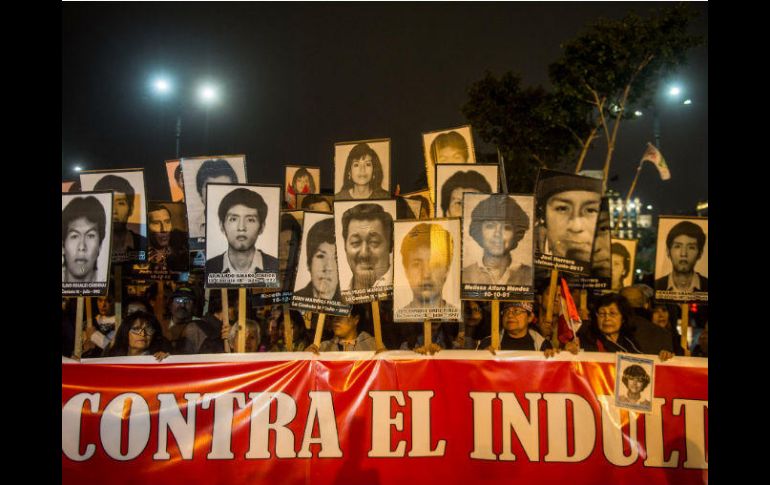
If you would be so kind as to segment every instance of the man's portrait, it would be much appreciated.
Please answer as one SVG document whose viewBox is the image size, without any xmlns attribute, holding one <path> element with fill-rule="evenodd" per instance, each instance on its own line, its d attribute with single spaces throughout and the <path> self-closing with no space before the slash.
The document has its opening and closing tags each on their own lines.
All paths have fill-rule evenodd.
<svg viewBox="0 0 770 485">
<path fill-rule="evenodd" d="M 683 301 L 695 300 L 702 301 L 707 301 L 708 284 L 708 243 L 707 239 L 708 223 L 707 218 L 682 218 L 660 217 L 658 225 L 658 240 L 657 244 L 655 280 L 656 299 Z"/>
<path fill-rule="evenodd" d="M 378 139 L 353 142 L 343 142 L 335 144 L 334 164 L 335 170 L 335 193 L 334 200 L 386 199 L 390 197 L 390 171 L 391 167 L 390 158 L 390 139 Z"/>
<path fill-rule="evenodd" d="M 534 200 L 532 196 L 515 195 L 466 193 L 464 197 L 462 277 L 462 284 L 491 285 L 513 285 L 531 288 L 533 284 L 532 245 Z"/>
<path fill-rule="evenodd" d="M 212 288 L 242 287 L 277 288 L 279 264 L 277 259 L 278 247 L 280 203 L 280 187 L 269 186 L 220 184 L 209 184 L 207 189 L 206 276 L 206 286 Z"/>
<path fill-rule="evenodd" d="M 422 134 L 425 163 L 431 202 L 435 202 L 433 195 L 435 191 L 435 164 L 475 164 L 476 160 L 471 128 L 470 124 L 464 126 L 434 131 Z"/>
<path fill-rule="evenodd" d="M 316 194 L 320 192 L 320 168 L 318 167 L 287 165 L 285 169 L 284 195 L 287 208 L 292 209 L 298 208 L 297 196 L 300 194 Z"/>
<path fill-rule="evenodd" d="M 335 201 L 334 210 L 338 265 L 343 301 L 350 304 L 373 301 L 379 297 L 388 298 L 387 291 L 392 290 L 393 280 L 392 264 L 393 256 L 393 222 L 396 217 L 396 200 L 379 200 L 366 202 L 350 201 Z M 373 290 L 363 294 L 352 290 Z"/>
<path fill-rule="evenodd" d="M 108 216 L 112 211 L 112 192 L 86 192 L 77 194 L 62 194 L 62 295 L 71 296 L 103 296 L 107 294 L 107 285 L 109 277 L 112 219 Z"/>
<path fill-rule="evenodd" d="M 618 291 L 622 288 L 633 284 L 636 248 L 638 240 L 613 239 L 611 243 L 611 291 Z"/>
<path fill-rule="evenodd" d="M 335 244 L 334 217 L 330 215 L 312 212 L 307 212 L 304 217 L 302 244 L 295 283 L 292 307 L 299 309 L 312 309 L 303 305 L 297 298 L 306 299 L 315 299 L 328 301 L 341 302 L 341 298 L 337 264 L 337 256 Z"/>
<path fill-rule="evenodd" d="M 170 192 L 172 202 L 184 202 L 184 182 L 180 160 L 175 159 L 165 161 L 165 165 Z"/>
<path fill-rule="evenodd" d="M 297 205 L 299 209 L 304 210 L 327 213 L 330 214 L 333 212 L 333 203 L 334 199 L 332 195 L 310 194 L 297 194 Z"/>
<path fill-rule="evenodd" d="M 541 169 L 535 187 L 536 212 L 535 237 L 536 265 L 539 255 L 548 255 L 571 261 L 578 269 L 560 266 L 560 270 L 588 275 L 592 258 L 594 239 L 601 206 L 602 180 L 549 170 Z M 552 268 L 553 264 L 546 263 L 542 265 Z"/>
<path fill-rule="evenodd" d="M 291 292 L 294 287 L 294 281 L 296 274 L 299 257 L 302 233 L 303 211 L 283 211 L 280 216 L 279 249 L 278 248 L 279 271 L 279 280 L 282 292 Z"/>
<path fill-rule="evenodd" d="M 205 210 L 207 198 L 207 187 L 208 183 L 233 184 L 246 183 L 245 155 L 225 156 L 184 158 L 179 162 L 182 168 L 183 184 L 185 188 L 185 201 L 187 208 L 188 230 L 191 241 L 191 249 L 201 249 L 197 239 L 206 237 L 206 225 Z"/>
<path fill-rule="evenodd" d="M 436 196 L 435 211 L 436 217 L 462 217 L 463 213 L 462 208 L 463 194 L 467 192 L 476 193 L 493 193 L 498 191 L 498 166 L 493 164 L 474 164 L 471 169 L 466 165 L 448 164 L 436 165 Z"/>
<path fill-rule="evenodd" d="M 112 261 L 116 263 L 128 261 L 145 261 L 147 243 L 146 238 L 147 228 L 145 223 L 146 218 L 145 188 L 143 170 L 131 170 L 107 172 L 84 172 L 80 175 L 82 188 L 86 191 L 113 191 L 113 204 L 112 217 L 113 221 L 112 248 Z"/>
<path fill-rule="evenodd" d="M 189 271 L 189 257 L 188 238 L 184 203 L 150 201 L 148 205 L 148 219 L 149 241 L 147 257 L 148 268 L 151 272 L 165 274 L 171 272 L 184 272 Z"/>
<path fill-rule="evenodd" d="M 395 243 L 394 260 L 398 261 L 394 266 L 394 321 L 406 322 L 433 319 L 445 321 L 459 321 L 461 317 L 460 311 L 460 220 L 436 220 L 430 222 L 408 221 L 394 221 L 394 233 Z"/>
<path fill-rule="evenodd" d="M 647 413 L 652 412 L 652 398 L 654 371 L 654 360 L 618 354 L 616 361 L 616 371 L 615 404 L 619 407 Z"/>
</svg>

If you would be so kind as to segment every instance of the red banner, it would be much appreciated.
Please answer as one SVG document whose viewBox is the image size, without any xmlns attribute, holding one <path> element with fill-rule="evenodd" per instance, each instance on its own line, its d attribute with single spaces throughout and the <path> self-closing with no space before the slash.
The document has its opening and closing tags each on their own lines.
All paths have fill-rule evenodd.
<svg viewBox="0 0 770 485">
<path fill-rule="evenodd" d="M 62 365 L 62 483 L 162 483 L 166 485 L 200 483 L 254 484 L 421 483 L 586 483 L 703 483 L 708 467 L 708 371 L 706 359 L 678 358 L 656 366 L 653 413 L 639 414 L 614 407 L 612 396 L 615 379 L 614 354 L 581 353 L 578 358 L 562 353 L 549 361 L 536 352 L 500 352 L 496 358 L 480 352 L 456 351 L 423 358 L 407 352 L 389 352 L 372 358 L 372 352 L 330 353 L 317 358 L 302 354 L 172 357 L 162 364 L 125 364 L 126 360 L 99 359 L 98 363 L 66 363 Z"/>
</svg>

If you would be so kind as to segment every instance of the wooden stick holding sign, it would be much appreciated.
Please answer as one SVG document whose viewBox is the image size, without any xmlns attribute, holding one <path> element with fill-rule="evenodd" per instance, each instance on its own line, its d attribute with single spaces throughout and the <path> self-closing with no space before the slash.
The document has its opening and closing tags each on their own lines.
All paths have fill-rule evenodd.
<svg viewBox="0 0 770 485">
<path fill-rule="evenodd" d="M 491 348 L 495 351 L 500 349 L 500 300 L 492 300 L 491 305 Z"/>
<path fill-rule="evenodd" d="M 579 290 L 579 301 L 580 299 L 579 307 L 579 311 L 581 319 L 588 319 L 589 313 L 587 305 L 588 289 Z"/>
<path fill-rule="evenodd" d="M 681 337 L 680 344 L 683 350 L 685 356 L 690 356 L 691 354 L 688 343 L 689 339 L 689 304 L 685 303 L 681 303 Z"/>
<path fill-rule="evenodd" d="M 156 299 L 154 303 L 154 307 L 155 315 L 159 322 L 163 322 L 164 306 L 163 302 L 165 301 L 164 294 L 164 288 L 165 286 L 163 280 L 157 280 L 157 294 Z"/>
<path fill-rule="evenodd" d="M 113 293 L 114 297 L 115 321 L 115 336 L 120 327 L 122 320 L 122 265 L 118 263 L 115 267 L 114 276 L 115 280 Z M 111 347 L 115 340 L 108 345 Z"/>
<path fill-rule="evenodd" d="M 323 313 L 319 313 L 314 338 L 313 344 L 320 350 L 321 341 L 323 332 L 325 317 L 326 314 Z"/>
<path fill-rule="evenodd" d="M 238 324 L 236 348 L 238 353 L 245 353 L 246 333 L 246 315 L 247 311 L 246 307 L 247 299 L 247 293 L 246 288 L 238 288 L 239 295 L 238 310 Z M 229 314 L 226 312 L 223 318 L 227 318 L 229 322 Z"/>
<path fill-rule="evenodd" d="M 379 300 L 375 300 L 371 302 L 372 308 L 373 324 L 374 322 L 375 353 L 387 350 L 383 343 L 382 339 L 382 335 L 380 315 Z"/>
<path fill-rule="evenodd" d="M 291 320 L 289 304 L 283 304 L 283 314 L 284 336 L 286 349 L 289 351 L 293 351 L 293 325 Z"/>
<path fill-rule="evenodd" d="M 229 310 L 227 289 L 221 289 L 222 309 L 222 321 L 224 322 L 226 318 L 229 323 Z M 233 351 L 230 346 L 229 339 L 224 339 L 224 349 L 227 354 Z"/>
<path fill-rule="evenodd" d="M 80 296 L 82 297 L 77 297 L 76 305 L 75 328 L 75 338 L 74 345 L 73 354 L 76 359 L 80 359 L 82 352 L 82 323 L 83 317 L 84 297 Z"/>
<path fill-rule="evenodd" d="M 432 325 L 430 319 L 426 319 L 424 322 L 424 344 L 425 352 L 430 355 L 432 353 L 430 345 L 432 344 Z"/>
<path fill-rule="evenodd" d="M 93 314 L 92 301 L 91 297 L 85 297 L 85 302 L 86 324 L 86 329 L 92 328 L 93 324 Z"/>
<path fill-rule="evenodd" d="M 555 292 L 557 291 L 558 271 L 557 269 L 552 269 L 551 272 L 549 287 L 547 292 L 546 309 L 546 323 L 551 325 L 552 331 L 551 341 L 554 349 L 559 349 L 558 332 L 558 322 L 554 326 L 553 311 L 553 304 L 555 296 Z"/>
</svg>

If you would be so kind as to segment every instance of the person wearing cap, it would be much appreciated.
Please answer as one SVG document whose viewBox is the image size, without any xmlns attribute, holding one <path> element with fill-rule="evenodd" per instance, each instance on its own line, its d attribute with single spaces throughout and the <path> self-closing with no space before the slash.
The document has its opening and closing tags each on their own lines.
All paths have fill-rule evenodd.
<svg viewBox="0 0 770 485">
<path fill-rule="evenodd" d="M 536 250 L 540 253 L 590 263 L 592 254 L 594 235 L 600 210 L 602 184 L 600 180 L 571 174 L 549 171 L 541 172 L 536 189 L 537 198 L 536 202 L 537 220 Z"/>
<path fill-rule="evenodd" d="M 478 204 L 472 211 L 469 232 L 474 241 L 483 249 L 483 255 L 481 260 L 463 268 L 463 281 L 476 284 L 517 285 L 532 285 L 533 267 L 513 259 L 512 254 L 529 228 L 530 220 L 525 212 L 514 199 L 508 196 L 493 195 Z"/>
<path fill-rule="evenodd" d="M 555 353 L 551 343 L 536 331 L 529 326 L 535 321 L 532 302 L 505 302 L 502 306 L 502 327 L 500 343 L 500 350 L 514 350 L 543 351 L 546 357 L 552 357 Z M 491 348 L 491 337 L 486 337 L 480 344 L 479 348 L 486 348 L 494 354 L 495 350 Z"/>
<path fill-rule="evenodd" d="M 195 293 L 192 288 L 182 286 L 175 290 L 169 303 L 171 317 L 164 331 L 164 336 L 172 343 L 172 347 L 176 350 L 178 342 L 186 325 L 192 321 L 193 317 L 193 310 L 196 298 Z"/>
</svg>

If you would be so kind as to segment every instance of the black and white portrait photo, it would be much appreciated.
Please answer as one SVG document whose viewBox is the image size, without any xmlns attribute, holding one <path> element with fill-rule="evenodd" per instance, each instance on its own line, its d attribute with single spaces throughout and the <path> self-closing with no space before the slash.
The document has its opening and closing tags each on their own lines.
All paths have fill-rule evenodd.
<svg viewBox="0 0 770 485">
<path fill-rule="evenodd" d="M 210 183 L 207 190 L 206 233 L 206 287 L 213 288 L 250 287 L 250 288 L 278 288 L 278 247 L 280 204 L 280 187 L 248 184 L 226 184 Z"/>
<path fill-rule="evenodd" d="M 590 274 L 594 240 L 601 204 L 602 180 L 552 170 L 540 169 L 535 187 L 536 216 L 535 231 L 535 265 L 544 268 L 585 275 Z"/>
<path fill-rule="evenodd" d="M 708 301 L 708 218 L 684 218 L 661 216 L 658 223 L 658 236 L 656 250 L 655 279 L 654 283 L 656 300 L 664 300 L 684 302 L 691 301 Z"/>
<path fill-rule="evenodd" d="M 285 170 L 284 194 L 287 208 L 292 209 L 298 208 L 297 201 L 298 194 L 316 194 L 320 193 L 320 167 L 292 165 L 286 165 Z"/>
<path fill-rule="evenodd" d="M 334 197 L 330 195 L 314 194 L 297 194 L 297 208 L 303 210 L 327 213 L 331 214 L 333 211 L 333 207 Z"/>
<path fill-rule="evenodd" d="M 619 239 L 611 238 L 611 285 L 610 289 L 613 291 L 618 291 L 622 288 L 633 284 L 636 251 L 638 240 L 633 240 Z"/>
<path fill-rule="evenodd" d="M 440 164 L 436 167 L 436 176 L 435 211 L 436 217 L 462 217 L 463 213 L 462 208 L 463 194 L 467 192 L 476 193 L 494 193 L 498 191 L 498 176 L 499 166 L 495 164 L 475 164 L 471 166 L 454 164 Z"/>
<path fill-rule="evenodd" d="M 112 218 L 113 192 L 92 192 L 72 194 L 62 194 L 62 296 L 106 296 L 108 291 L 109 274 L 111 254 L 110 249 L 112 230 Z"/>
<path fill-rule="evenodd" d="M 183 181 L 188 220 L 188 228 L 191 249 L 203 249 L 203 243 L 202 238 L 206 238 L 206 228 L 205 207 L 207 199 L 206 187 L 208 183 L 242 184 L 247 182 L 245 164 L 245 155 L 226 155 L 222 156 L 183 158 L 180 163 L 182 168 Z"/>
<path fill-rule="evenodd" d="M 81 172 L 80 180 L 83 191 L 95 191 L 112 190 L 114 195 L 112 217 L 113 221 L 112 248 L 112 262 L 117 263 L 129 261 L 145 261 L 147 244 L 146 207 L 144 175 L 143 169 L 129 169 L 131 170 Z"/>
<path fill-rule="evenodd" d="M 304 212 L 303 234 L 291 307 L 294 309 L 336 315 L 350 315 L 350 307 L 342 302 L 337 265 L 337 256 L 335 242 L 334 215 L 312 212 Z"/>
<path fill-rule="evenodd" d="M 611 283 L 612 260 L 611 259 L 611 224 L 609 212 L 608 197 L 602 197 L 601 201 L 600 210 L 594 240 L 592 254 L 590 275 L 565 275 L 570 288 L 580 289 L 601 290 L 605 290 L 610 289 Z"/>
<path fill-rule="evenodd" d="M 533 295 L 533 227 L 534 197 L 527 195 L 518 195 L 465 193 L 463 202 L 462 287 L 461 295 L 463 299 L 483 300 L 514 300 L 531 299 Z"/>
<path fill-rule="evenodd" d="M 348 201 L 335 201 L 334 208 L 335 232 L 337 244 L 337 257 L 342 299 L 349 304 L 355 304 L 391 298 L 393 285 L 393 222 L 396 218 L 396 200 Z"/>
<path fill-rule="evenodd" d="M 433 198 L 435 179 L 435 165 L 440 164 L 475 164 L 476 160 L 471 128 L 470 124 L 464 126 L 422 133 L 424 155 L 429 191 L 431 202 L 436 202 Z"/>
<path fill-rule="evenodd" d="M 643 413 L 651 413 L 654 385 L 654 377 L 655 363 L 653 359 L 647 359 L 625 354 L 618 353 L 616 357 L 615 406 Z"/>
<path fill-rule="evenodd" d="M 336 143 L 334 148 L 335 186 L 334 184 L 335 193 L 334 200 L 386 199 L 390 197 L 391 170 L 390 155 L 390 139 L 378 139 L 353 142 Z"/>
<path fill-rule="evenodd" d="M 394 322 L 422 322 L 426 320 L 461 321 L 462 317 L 460 310 L 460 276 L 461 228 L 459 219 L 442 219 L 426 221 L 394 221 Z"/>
<path fill-rule="evenodd" d="M 166 172 L 169 185 L 170 194 L 172 202 L 184 202 L 184 183 L 181 165 L 179 159 L 174 159 L 172 160 L 166 160 L 165 163 Z"/>
<path fill-rule="evenodd" d="M 278 276 L 280 287 L 278 291 L 272 290 L 267 290 L 256 295 L 256 305 L 290 304 L 291 302 L 299 258 L 304 212 L 300 210 L 282 210 L 280 216 L 280 223 L 278 258 L 279 269 Z"/>
</svg>

